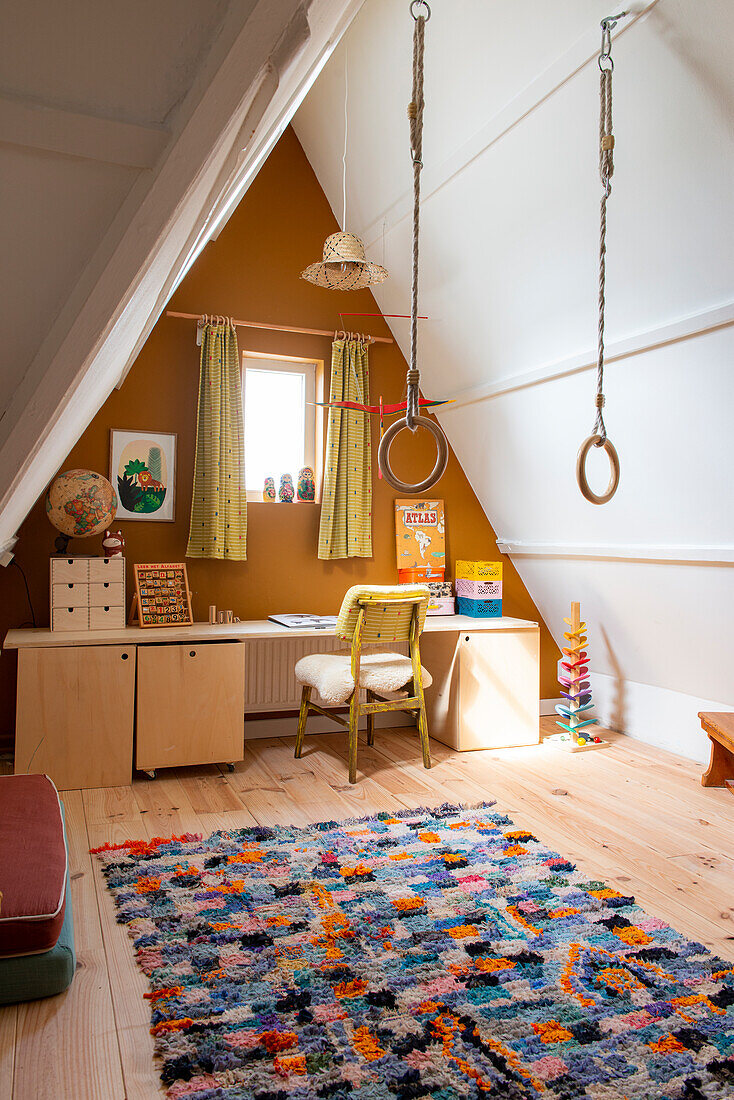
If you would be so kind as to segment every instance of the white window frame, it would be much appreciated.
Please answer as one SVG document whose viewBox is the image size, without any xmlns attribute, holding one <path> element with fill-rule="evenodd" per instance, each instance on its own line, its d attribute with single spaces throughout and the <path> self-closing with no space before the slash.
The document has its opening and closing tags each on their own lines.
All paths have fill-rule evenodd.
<svg viewBox="0 0 734 1100">
<path fill-rule="evenodd" d="M 303 376 L 305 381 L 304 464 L 314 469 L 316 490 L 315 501 L 320 502 L 322 468 L 323 463 L 324 411 L 315 402 L 323 400 L 323 382 L 324 364 L 323 360 L 249 351 L 242 351 L 242 384 L 243 408 L 246 402 L 246 373 L 248 368 L 298 374 Z M 247 503 L 263 503 L 263 486 L 247 490 Z M 295 489 L 298 471 L 293 470 Z M 294 499 L 294 503 L 311 503 L 298 501 Z"/>
</svg>

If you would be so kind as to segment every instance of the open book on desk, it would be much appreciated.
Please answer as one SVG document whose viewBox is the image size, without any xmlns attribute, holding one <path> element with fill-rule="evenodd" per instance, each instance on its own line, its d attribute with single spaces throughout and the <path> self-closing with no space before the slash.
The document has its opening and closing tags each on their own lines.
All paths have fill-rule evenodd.
<svg viewBox="0 0 734 1100">
<path fill-rule="evenodd" d="M 333 615 L 322 616 L 310 614 L 297 614 L 284 614 L 270 615 L 268 620 L 289 628 L 296 628 L 300 629 L 309 628 L 331 630 L 335 629 L 337 616 Z"/>
</svg>

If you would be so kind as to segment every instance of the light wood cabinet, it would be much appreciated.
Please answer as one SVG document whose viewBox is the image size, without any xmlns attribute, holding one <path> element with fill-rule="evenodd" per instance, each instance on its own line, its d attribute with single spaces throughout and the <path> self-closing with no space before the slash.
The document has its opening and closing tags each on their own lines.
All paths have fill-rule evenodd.
<svg viewBox="0 0 734 1100">
<path fill-rule="evenodd" d="M 15 758 L 15 773 L 46 772 L 59 789 L 101 787 L 129 784 L 132 771 L 136 646 L 76 646 L 19 650 Z"/>
<path fill-rule="evenodd" d="M 194 764 L 232 762 L 242 760 L 244 751 L 244 703 L 245 647 L 240 641 L 207 644 L 145 645 L 138 648 L 136 768 L 151 771 L 159 768 Z"/>
<path fill-rule="evenodd" d="M 495 748 L 537 744 L 539 740 L 539 634 L 538 628 L 492 632 L 470 631 L 454 634 L 423 634 L 420 642 L 422 662 L 432 675 L 434 684 L 425 692 L 430 736 L 458 750 Z"/>
</svg>

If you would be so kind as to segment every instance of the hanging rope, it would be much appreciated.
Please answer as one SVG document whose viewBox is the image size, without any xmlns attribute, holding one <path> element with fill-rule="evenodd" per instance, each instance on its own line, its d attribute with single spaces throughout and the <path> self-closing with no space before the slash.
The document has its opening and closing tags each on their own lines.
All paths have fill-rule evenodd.
<svg viewBox="0 0 734 1100">
<path fill-rule="evenodd" d="M 619 20 L 628 13 L 623 12 L 618 15 L 606 18 L 601 22 L 602 34 L 598 63 L 600 72 L 599 170 L 603 191 L 600 207 L 599 269 L 598 290 L 598 353 L 597 358 L 596 415 L 592 433 L 582 444 L 577 457 L 577 480 L 583 496 L 593 504 L 607 503 L 615 494 L 619 481 L 619 460 L 616 450 L 607 435 L 603 414 L 605 399 L 603 391 L 604 363 L 607 204 L 612 190 L 611 181 L 614 170 L 613 152 L 615 141 L 612 130 L 612 76 L 614 64 L 611 54 L 611 32 Z M 610 464 L 610 481 L 603 494 L 595 494 L 589 486 L 585 469 L 586 459 L 591 446 L 605 448 Z"/>
<path fill-rule="evenodd" d="M 420 375 L 417 365 L 419 250 L 420 209 L 420 175 L 422 168 L 422 146 L 424 102 L 424 62 L 425 18 L 420 14 L 415 20 L 413 42 L 413 76 L 412 99 L 408 106 L 411 152 L 413 167 L 412 277 L 411 286 L 411 315 L 410 368 L 407 374 L 407 400 L 406 423 L 413 433 L 416 429 L 414 421 L 418 414 L 418 400 Z M 411 3 L 411 15 L 414 8 Z"/>
<path fill-rule="evenodd" d="M 407 493 L 423 493 L 432 487 L 444 473 L 448 460 L 448 447 L 444 433 L 436 422 L 420 415 L 420 372 L 417 365 L 420 200 L 420 175 L 422 168 L 422 145 L 424 102 L 424 59 L 425 25 L 431 14 L 430 6 L 423 0 L 413 0 L 409 8 L 414 21 L 413 50 L 413 77 L 412 98 L 408 108 L 411 153 L 413 168 L 413 211 L 410 362 L 406 377 L 406 419 L 394 422 L 381 439 L 378 454 L 378 465 L 384 479 L 394 488 Z M 394 475 L 389 465 L 389 452 L 393 439 L 406 427 L 414 434 L 419 426 L 433 434 L 437 445 L 437 461 L 429 477 L 415 485 L 403 482 Z M 414 8 L 425 9 L 426 13 L 415 14 Z"/>
</svg>

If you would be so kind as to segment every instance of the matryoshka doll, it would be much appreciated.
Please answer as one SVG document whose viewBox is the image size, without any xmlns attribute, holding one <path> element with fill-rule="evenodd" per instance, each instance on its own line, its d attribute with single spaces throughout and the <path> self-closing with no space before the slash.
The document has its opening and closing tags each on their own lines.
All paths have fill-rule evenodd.
<svg viewBox="0 0 734 1100">
<path fill-rule="evenodd" d="M 274 478 L 272 477 L 266 477 L 264 482 L 263 493 L 263 502 L 275 502 L 276 498 L 276 492 Z"/>
<path fill-rule="evenodd" d="M 297 486 L 297 497 L 299 501 L 313 502 L 315 498 L 315 483 L 314 472 L 311 467 L 305 466 L 299 471 Z"/>
<path fill-rule="evenodd" d="M 294 499 L 294 488 L 292 475 L 288 473 L 282 475 L 280 480 L 279 497 L 280 502 L 285 503 L 292 503 Z"/>
</svg>

